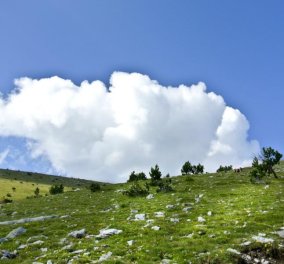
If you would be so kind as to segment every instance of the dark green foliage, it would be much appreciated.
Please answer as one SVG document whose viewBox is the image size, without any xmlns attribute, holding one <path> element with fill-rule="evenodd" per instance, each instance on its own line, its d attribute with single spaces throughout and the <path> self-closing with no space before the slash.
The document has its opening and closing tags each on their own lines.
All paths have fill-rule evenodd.
<svg viewBox="0 0 284 264">
<path fill-rule="evenodd" d="M 273 174 L 276 179 L 277 177 L 277 176 L 273 168 L 273 166 L 279 164 L 280 161 L 283 155 L 276 150 L 275 150 L 270 147 L 266 148 L 262 148 L 260 158 L 262 162 L 262 165 L 264 169 L 266 174 L 268 174 L 268 176 L 271 174 Z"/>
<path fill-rule="evenodd" d="M 35 196 L 38 197 L 40 192 L 40 189 L 37 187 L 34 192 Z"/>
<path fill-rule="evenodd" d="M 187 163 L 186 161 L 182 167 L 181 171 L 182 175 L 197 174 L 202 174 L 204 170 L 204 166 L 200 164 L 196 165 L 191 165 L 191 164 L 188 160 Z"/>
<path fill-rule="evenodd" d="M 16 190 L 16 187 L 12 187 L 13 192 L 17 191 Z"/>
<path fill-rule="evenodd" d="M 92 183 L 90 186 L 90 190 L 93 192 L 99 191 L 101 188 L 99 184 L 97 183 Z"/>
<path fill-rule="evenodd" d="M 130 175 L 129 178 L 128 182 L 143 180 L 147 180 L 146 176 L 144 172 L 137 173 L 136 174 L 134 170 Z"/>
<path fill-rule="evenodd" d="M 7 197 L 11 197 L 13 196 L 9 193 L 7 193 L 6 195 Z"/>
<path fill-rule="evenodd" d="M 156 164 L 154 168 L 152 166 L 151 169 L 149 173 L 151 180 L 154 181 L 160 180 L 162 176 L 162 173 L 161 173 L 158 165 Z"/>
<path fill-rule="evenodd" d="M 159 192 L 173 192 L 174 190 L 171 184 L 171 179 L 167 178 L 165 179 L 160 181 L 158 187 L 156 191 Z"/>
<path fill-rule="evenodd" d="M 204 170 L 204 166 L 200 164 L 196 165 L 193 165 L 192 168 L 192 173 L 195 174 L 202 174 Z"/>
<path fill-rule="evenodd" d="M 192 166 L 190 162 L 188 160 L 187 163 L 186 161 L 182 167 L 181 171 L 182 175 L 186 175 L 190 174 L 192 170 Z"/>
<path fill-rule="evenodd" d="M 0 204 L 2 203 L 6 204 L 4 203 L 12 203 L 13 201 L 13 200 L 5 197 L 4 196 L 2 200 L 0 200 Z"/>
<path fill-rule="evenodd" d="M 260 154 L 259 158 L 255 157 L 252 164 L 252 169 L 250 173 L 251 181 L 252 182 L 260 181 L 263 177 L 268 176 L 270 176 L 270 174 L 273 174 L 276 179 L 277 177 L 276 173 L 273 168 L 275 164 L 279 164 L 281 157 L 282 159 L 282 154 L 275 150 L 270 147 L 266 148 L 262 148 L 261 154 Z"/>
<path fill-rule="evenodd" d="M 59 194 L 64 192 L 64 187 L 61 183 L 60 185 L 53 185 L 51 186 L 49 192 L 51 192 L 49 193 L 53 195 L 55 194 Z"/>
<path fill-rule="evenodd" d="M 161 173 L 158 165 L 156 164 L 154 168 L 152 166 L 150 171 L 149 173 L 151 180 L 150 185 L 155 186 L 159 186 L 162 176 L 162 173 Z"/>
<path fill-rule="evenodd" d="M 123 194 L 126 195 L 133 197 L 141 196 L 145 196 L 149 194 L 149 185 L 146 183 L 144 186 L 146 187 L 143 187 L 136 181 L 135 180 L 128 190 L 124 191 Z"/>
<path fill-rule="evenodd" d="M 228 166 L 224 166 L 220 165 L 220 166 L 217 170 L 216 172 L 218 173 L 222 172 L 226 172 L 225 173 L 232 170 L 232 165 Z"/>
</svg>

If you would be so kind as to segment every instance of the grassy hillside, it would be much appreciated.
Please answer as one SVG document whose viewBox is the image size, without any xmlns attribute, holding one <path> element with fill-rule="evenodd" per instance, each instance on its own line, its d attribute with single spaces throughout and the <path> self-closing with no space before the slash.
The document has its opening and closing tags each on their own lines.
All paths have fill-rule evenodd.
<svg viewBox="0 0 284 264">
<path fill-rule="evenodd" d="M 35 262 L 44 263 L 69 263 L 96 263 L 105 254 L 111 252 L 111 257 L 104 263 L 257 263 L 241 260 L 239 255 L 229 252 L 229 248 L 242 252 L 247 255 L 254 255 L 258 260 L 271 258 L 270 263 L 284 263 L 283 256 L 283 239 L 275 232 L 284 226 L 284 163 L 278 169 L 279 180 L 272 178 L 264 184 L 251 184 L 248 175 L 248 170 L 238 173 L 231 172 L 227 173 L 172 177 L 172 182 L 175 192 L 171 193 L 156 193 L 156 187 L 151 187 L 150 192 L 154 194 L 154 199 L 147 199 L 143 197 L 132 198 L 122 194 L 121 190 L 129 188 L 129 184 L 119 184 L 103 186 L 100 192 L 92 193 L 83 186 L 80 191 L 69 191 L 62 194 L 30 199 L 21 199 L 10 204 L 2 204 L 0 211 L 0 221 L 15 220 L 30 217 L 57 215 L 57 218 L 42 221 L 10 225 L 0 225 L 0 238 L 5 236 L 12 230 L 18 227 L 24 227 L 26 232 L 13 239 L 0 243 L 0 250 L 17 251 L 18 255 L 12 260 L 0 260 L 1 263 L 31 263 Z M 103 228 L 114 228 L 123 232 L 104 238 L 96 237 Z M 81 238 L 75 238 L 68 236 L 71 231 L 86 229 L 86 235 Z M 260 232 L 261 237 L 275 241 L 263 244 L 254 241 L 253 236 L 258 236 Z M 145 220 L 134 221 L 135 214 L 145 214 Z M 10 188 L 18 181 L 24 180 L 13 174 L 18 179 L 8 180 Z M 49 184 L 43 175 L 43 181 L 37 184 Z M 252 243 L 247 246 L 241 246 L 241 244 L 248 241 Z M 64 179 L 64 185 L 67 186 L 69 179 Z M 156 212 L 161 212 L 162 217 L 157 217 Z M 160 227 L 160 230 L 153 230 L 154 226 Z"/>
<path fill-rule="evenodd" d="M 34 195 L 34 190 L 38 187 L 40 190 L 40 194 L 43 195 L 48 194 L 50 186 L 55 184 L 59 185 L 62 184 L 65 186 L 65 190 L 69 191 L 75 188 L 79 188 L 89 186 L 93 181 L 86 180 L 80 179 L 49 175 L 31 172 L 27 172 L 17 171 L 5 169 L 0 169 L 0 198 L 5 197 L 13 200 L 17 200 L 21 199 Z"/>
</svg>

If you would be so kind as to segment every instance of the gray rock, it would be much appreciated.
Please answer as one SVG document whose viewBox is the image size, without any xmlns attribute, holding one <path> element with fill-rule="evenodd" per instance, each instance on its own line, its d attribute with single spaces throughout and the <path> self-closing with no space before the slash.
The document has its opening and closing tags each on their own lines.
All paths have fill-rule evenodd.
<svg viewBox="0 0 284 264">
<path fill-rule="evenodd" d="M 141 221 L 145 220 L 145 216 L 147 215 L 143 214 L 136 214 L 135 217 L 135 219 L 133 220 L 137 221 Z"/>
<path fill-rule="evenodd" d="M 18 254 L 17 251 L 11 252 L 6 250 L 2 250 L 1 253 L 2 256 L 1 259 L 12 259 L 16 258 Z"/>
<path fill-rule="evenodd" d="M 99 262 L 102 262 L 107 260 L 112 256 L 112 252 L 109 252 L 103 255 L 99 258 Z"/>
<path fill-rule="evenodd" d="M 27 241 L 27 243 L 34 243 L 34 242 L 39 240 L 46 239 L 44 240 L 48 239 L 48 237 L 44 235 L 36 235 L 38 236 L 33 236 L 28 238 Z"/>
<path fill-rule="evenodd" d="M 8 239 L 13 239 L 18 236 L 26 232 L 27 231 L 26 229 L 22 227 L 19 227 L 15 229 L 10 232 L 6 237 Z"/>
<path fill-rule="evenodd" d="M 154 197 L 154 195 L 153 194 L 149 194 L 150 195 L 146 196 L 146 199 L 153 199 Z"/>
<path fill-rule="evenodd" d="M 123 231 L 122 230 L 114 229 L 104 229 L 100 230 L 100 231 L 99 235 L 96 235 L 97 238 L 104 238 L 112 235 L 119 234 Z"/>
<path fill-rule="evenodd" d="M 59 216 L 55 215 L 50 215 L 52 216 L 43 216 L 31 218 L 27 218 L 16 220 L 0 222 L 0 225 L 5 225 L 20 224 L 32 222 L 38 221 L 42 221 L 50 219 L 56 218 Z"/>
<path fill-rule="evenodd" d="M 80 229 L 82 230 L 77 230 L 69 233 L 68 236 L 70 236 L 76 238 L 83 238 L 85 236 L 86 232 L 86 230 L 84 229 Z"/>
<path fill-rule="evenodd" d="M 284 230 L 280 230 L 280 231 L 275 232 L 282 238 L 284 238 Z"/>
</svg>

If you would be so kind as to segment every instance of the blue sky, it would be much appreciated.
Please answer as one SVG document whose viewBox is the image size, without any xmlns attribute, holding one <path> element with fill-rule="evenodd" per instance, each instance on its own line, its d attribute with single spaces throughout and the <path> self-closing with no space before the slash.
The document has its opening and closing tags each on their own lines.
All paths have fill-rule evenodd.
<svg viewBox="0 0 284 264">
<path fill-rule="evenodd" d="M 39 1 L 9 1 L 0 2 L 0 90 L 5 96 L 14 88 L 13 79 L 23 77 L 42 78 L 56 75 L 79 84 L 84 80 L 102 80 L 108 86 L 110 75 L 115 71 L 137 72 L 149 75 L 151 79 L 157 80 L 163 85 L 193 84 L 201 81 L 206 83 L 207 89 L 221 95 L 228 105 L 239 109 L 246 116 L 250 123 L 249 137 L 258 140 L 261 146 L 271 146 L 284 152 L 284 127 L 282 119 L 284 92 L 283 86 L 284 80 L 284 30 L 284 1 L 227 1 L 223 0 L 213 1 L 209 0 L 189 1 L 138 1 L 134 0 L 72 1 L 59 0 Z M 11 141 L 20 148 L 21 142 L 1 137 L 0 146 L 3 150 Z"/>
</svg>

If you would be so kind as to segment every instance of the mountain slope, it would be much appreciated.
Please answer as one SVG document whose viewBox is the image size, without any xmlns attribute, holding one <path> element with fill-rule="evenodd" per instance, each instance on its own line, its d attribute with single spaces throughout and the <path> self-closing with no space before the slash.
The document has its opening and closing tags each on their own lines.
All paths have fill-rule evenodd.
<svg viewBox="0 0 284 264">
<path fill-rule="evenodd" d="M 87 189 L 82 187 L 80 191 L 71 191 L 56 195 L 30 199 L 24 199 L 8 204 L 1 205 L 0 222 L 43 216 L 55 216 L 55 218 L 39 221 L 17 224 L 0 224 L 0 238 L 5 236 L 14 229 L 18 227 L 26 228 L 26 232 L 14 238 L 0 244 L 0 249 L 12 252 L 16 249 L 18 254 L 13 260 L 1 260 L 5 263 L 30 263 L 35 262 L 46 263 L 50 260 L 54 263 L 95 263 L 102 257 L 109 258 L 105 263 L 247 263 L 234 250 L 245 252 L 243 256 L 255 256 L 258 260 L 271 258 L 270 263 L 283 263 L 283 249 L 280 244 L 284 242 L 282 238 L 276 233 L 284 224 L 284 166 L 282 162 L 278 169 L 279 179 L 270 178 L 266 184 L 251 184 L 248 175 L 249 168 L 240 173 L 231 172 L 222 174 L 207 174 L 189 177 L 187 176 L 171 177 L 175 193 L 156 193 L 156 187 L 151 187 L 150 191 L 154 196 L 153 200 L 142 197 L 129 197 L 122 194 L 121 190 L 128 188 L 130 184 L 119 184 L 103 186 L 100 192 L 92 193 Z M 102 229 L 122 230 L 111 236 L 103 238 L 96 237 Z M 67 234 L 83 229 L 87 232 L 80 238 L 75 238 Z M 248 246 L 241 246 L 241 244 L 248 241 L 252 243 Z M 135 216 L 142 219 L 145 213 L 145 220 L 134 220 Z M 265 243 L 255 242 L 256 239 L 264 239 Z"/>
</svg>

